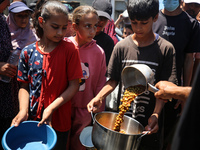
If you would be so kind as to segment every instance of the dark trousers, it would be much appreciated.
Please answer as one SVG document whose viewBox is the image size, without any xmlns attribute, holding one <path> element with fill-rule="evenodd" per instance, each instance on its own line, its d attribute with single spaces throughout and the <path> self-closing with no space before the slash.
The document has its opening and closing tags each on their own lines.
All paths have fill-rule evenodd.
<svg viewBox="0 0 200 150">
<path fill-rule="evenodd" d="M 2 140 L 2 138 L 6 130 L 10 127 L 12 120 L 12 118 L 4 118 L 0 117 L 0 140 Z M 0 150 L 3 150 L 3 148 L 1 144 L 0 145 Z"/>
<path fill-rule="evenodd" d="M 55 130 L 57 135 L 57 142 L 53 150 L 66 150 L 66 148 L 68 137 L 69 131 L 65 132 L 60 132 Z"/>
</svg>

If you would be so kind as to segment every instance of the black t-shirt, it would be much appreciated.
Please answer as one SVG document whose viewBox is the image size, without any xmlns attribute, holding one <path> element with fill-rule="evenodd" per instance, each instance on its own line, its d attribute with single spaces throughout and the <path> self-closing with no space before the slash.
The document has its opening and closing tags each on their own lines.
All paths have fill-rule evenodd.
<svg viewBox="0 0 200 150">
<path fill-rule="evenodd" d="M 199 128 L 200 126 L 200 118 L 199 120 L 200 112 L 199 108 L 200 104 L 200 66 L 199 64 L 197 72 L 195 76 L 195 79 L 192 86 L 192 90 L 188 98 L 184 108 L 177 127 L 176 130 L 173 140 L 172 145 L 172 150 L 199 150 L 200 148 L 200 136 L 199 138 L 200 132 Z"/>
<path fill-rule="evenodd" d="M 119 82 L 119 92 L 118 102 L 123 95 L 124 89 L 121 80 L 121 73 L 124 67 L 135 64 L 146 64 L 152 69 L 155 74 L 155 83 L 161 80 L 168 80 L 174 82 L 176 82 L 175 55 L 175 50 L 172 44 L 162 38 L 158 36 L 154 43 L 148 46 L 144 47 L 139 47 L 134 43 L 132 39 L 132 35 L 131 35 L 117 43 L 112 53 L 108 67 L 108 77 L 115 80 Z M 148 123 L 148 118 L 152 115 L 155 105 L 155 98 L 153 93 L 146 91 L 145 93 L 137 97 L 134 101 L 131 108 L 129 110 L 133 117 L 137 120 L 145 127 Z M 156 134 L 150 136 L 144 136 L 142 141 L 146 140 L 145 144 L 151 147 L 155 147 L 155 150 L 158 148 L 159 150 L 159 143 L 160 137 Z M 122 88 L 122 93 L 121 91 Z"/>
<path fill-rule="evenodd" d="M 158 34 L 165 39 L 172 43 L 176 51 L 176 59 L 177 77 L 179 85 L 181 84 L 181 76 L 182 70 L 184 63 L 184 57 L 186 53 L 200 52 L 200 36 L 199 23 L 185 12 L 184 11 L 180 14 L 176 16 L 170 16 L 164 15 L 160 10 L 158 19 L 153 25 L 153 31 Z"/>
<path fill-rule="evenodd" d="M 97 44 L 104 50 L 106 57 L 106 66 L 108 65 L 110 57 L 114 47 L 114 42 L 112 38 L 110 36 L 103 32 L 101 32 L 101 33 L 95 36 L 94 39 L 95 39 Z"/>
</svg>

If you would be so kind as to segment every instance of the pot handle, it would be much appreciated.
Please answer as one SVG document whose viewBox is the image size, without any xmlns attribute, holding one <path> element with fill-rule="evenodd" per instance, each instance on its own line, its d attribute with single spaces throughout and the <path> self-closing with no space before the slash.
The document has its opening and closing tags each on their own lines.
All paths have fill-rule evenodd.
<svg viewBox="0 0 200 150">
<path fill-rule="evenodd" d="M 150 131 L 147 131 L 147 132 L 141 135 L 137 140 L 137 142 L 140 142 L 142 137 L 148 134 Z"/>
<path fill-rule="evenodd" d="M 136 146 L 134 150 L 137 150 L 141 141 L 142 137 L 149 133 L 151 131 L 147 131 L 147 132 L 143 134 L 137 139 Z"/>
<path fill-rule="evenodd" d="M 93 125 L 95 123 L 94 116 L 93 117 L 93 112 L 91 110 L 91 116 L 93 121 Z"/>
</svg>

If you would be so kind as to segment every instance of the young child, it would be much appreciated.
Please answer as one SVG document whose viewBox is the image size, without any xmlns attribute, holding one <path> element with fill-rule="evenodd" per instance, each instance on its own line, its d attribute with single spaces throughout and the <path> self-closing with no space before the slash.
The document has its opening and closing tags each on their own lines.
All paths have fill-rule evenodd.
<svg viewBox="0 0 200 150">
<path fill-rule="evenodd" d="M 104 29 L 108 22 L 108 20 L 112 21 L 111 17 L 112 11 L 112 4 L 107 0 L 94 0 L 92 3 L 92 7 L 96 10 L 99 17 L 99 21 L 98 21 L 96 34 L 94 38 L 95 41 L 96 39 L 97 44 L 102 47 L 105 53 L 106 57 L 106 65 L 108 65 L 110 59 L 114 46 L 114 42 L 112 38 L 107 34 L 103 32 Z"/>
<path fill-rule="evenodd" d="M 50 1 L 45 3 L 41 11 L 41 15 L 38 19 L 37 30 L 38 36 L 40 40 L 32 44 L 27 46 L 22 50 L 18 67 L 18 80 L 21 84 L 19 92 L 19 96 L 20 110 L 16 117 L 12 120 L 12 125 L 18 126 L 20 122 L 30 119 L 37 120 L 41 120 L 38 125 L 39 126 L 45 123 L 51 125 L 56 130 L 57 136 L 57 143 L 55 147 L 56 150 L 65 150 L 69 131 L 71 126 L 71 99 L 79 89 L 79 80 L 82 76 L 79 53 L 72 42 L 66 41 L 62 41 L 67 31 L 68 17 L 68 13 L 66 7 L 62 3 L 55 1 Z"/>
<path fill-rule="evenodd" d="M 171 43 L 162 38 L 158 34 L 153 33 L 152 28 L 153 23 L 157 20 L 158 16 L 159 8 L 159 4 L 158 0 L 130 0 L 127 8 L 129 16 L 131 20 L 131 25 L 134 32 L 133 34 L 120 41 L 114 48 L 113 52 L 111 56 L 107 71 L 109 79 L 106 84 L 102 89 L 97 95 L 88 105 L 88 111 L 98 112 L 100 106 L 102 102 L 108 94 L 112 92 L 119 83 L 119 93 L 118 102 L 120 99 L 120 97 L 124 91 L 123 83 L 121 83 L 121 73 L 124 67 L 129 66 L 135 64 L 146 64 L 153 70 L 155 74 L 154 78 L 156 83 L 161 80 L 167 80 L 175 82 L 176 81 L 175 60 L 175 50 Z M 154 97 L 154 94 L 146 90 L 145 93 L 137 97 L 134 101 L 130 109 L 129 115 L 130 114 L 144 126 L 145 126 L 145 130 L 149 130 L 151 135 L 145 136 L 142 139 L 139 149 L 157 150 L 161 149 L 162 145 L 162 137 L 160 131 L 163 129 L 158 130 L 158 124 L 160 120 L 162 109 L 165 103 L 158 100 Z"/>
<path fill-rule="evenodd" d="M 132 28 L 130 24 L 125 24 L 124 28 L 123 29 L 123 38 L 125 38 L 130 35 L 134 33 L 133 32 Z"/>
<path fill-rule="evenodd" d="M 98 15 L 96 11 L 92 7 L 88 6 L 78 6 L 73 12 L 73 21 L 72 25 L 76 33 L 75 37 L 68 38 L 73 41 L 73 42 L 79 49 L 80 56 L 83 75 L 83 78 L 81 79 L 79 91 L 72 99 L 72 123 L 70 135 L 70 150 L 82 150 L 86 148 L 80 144 L 79 136 L 82 130 L 87 126 L 91 125 L 92 121 L 91 114 L 87 110 L 87 105 L 90 100 L 95 97 L 104 85 L 106 81 L 106 63 L 105 54 L 102 48 L 96 44 L 95 40 L 93 40 L 96 33 L 98 20 Z M 105 103 L 104 103 L 100 109 L 104 111 Z"/>
</svg>

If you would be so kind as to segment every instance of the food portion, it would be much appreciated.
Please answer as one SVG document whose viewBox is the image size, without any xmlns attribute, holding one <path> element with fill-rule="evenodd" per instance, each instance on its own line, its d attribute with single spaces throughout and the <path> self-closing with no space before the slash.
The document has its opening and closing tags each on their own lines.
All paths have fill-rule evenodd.
<svg viewBox="0 0 200 150">
<path fill-rule="evenodd" d="M 121 133 L 125 133 L 125 131 L 121 130 L 120 131 L 121 125 L 121 124 L 123 121 L 123 117 L 125 113 L 126 112 L 128 111 L 132 101 L 140 94 L 144 92 L 146 88 L 144 87 L 146 86 L 140 85 L 135 85 L 137 86 L 132 86 L 127 88 L 124 93 L 123 98 L 121 100 L 122 104 L 119 107 L 119 111 L 120 109 L 118 116 L 116 117 L 115 124 L 113 130 Z"/>
</svg>

